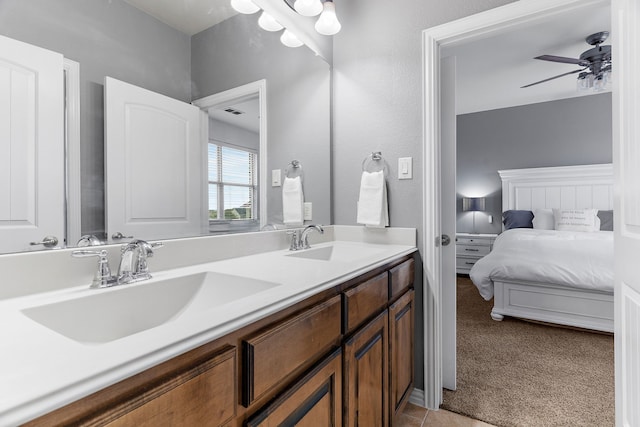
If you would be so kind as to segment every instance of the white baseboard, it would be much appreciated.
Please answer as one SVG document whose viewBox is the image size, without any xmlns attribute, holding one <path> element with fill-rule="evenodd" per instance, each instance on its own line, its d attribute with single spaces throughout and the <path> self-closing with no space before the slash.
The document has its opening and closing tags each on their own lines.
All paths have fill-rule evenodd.
<svg viewBox="0 0 640 427">
<path fill-rule="evenodd" d="M 414 389 L 411 394 L 409 398 L 409 402 L 417 406 L 424 407 L 425 407 L 425 394 L 423 390 L 418 389 Z"/>
</svg>

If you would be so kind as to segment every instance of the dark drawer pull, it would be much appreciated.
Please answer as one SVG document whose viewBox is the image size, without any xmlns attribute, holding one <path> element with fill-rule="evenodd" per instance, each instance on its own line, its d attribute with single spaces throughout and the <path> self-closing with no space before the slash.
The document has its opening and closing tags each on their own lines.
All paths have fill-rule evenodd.
<svg viewBox="0 0 640 427">
<path fill-rule="evenodd" d="M 473 249 L 465 248 L 465 251 L 478 252 L 479 252 L 479 249 Z"/>
<path fill-rule="evenodd" d="M 466 265 L 473 265 L 476 263 L 472 262 L 465 262 Z"/>
</svg>

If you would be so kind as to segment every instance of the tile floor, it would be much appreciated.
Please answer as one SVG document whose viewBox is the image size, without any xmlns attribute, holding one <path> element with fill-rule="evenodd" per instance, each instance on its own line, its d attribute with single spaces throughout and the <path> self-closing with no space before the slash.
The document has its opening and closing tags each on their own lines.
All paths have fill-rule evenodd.
<svg viewBox="0 0 640 427">
<path fill-rule="evenodd" d="M 430 411 L 424 408 L 408 403 L 400 417 L 398 426 L 403 427 L 494 427 L 493 425 L 444 410 Z"/>
</svg>

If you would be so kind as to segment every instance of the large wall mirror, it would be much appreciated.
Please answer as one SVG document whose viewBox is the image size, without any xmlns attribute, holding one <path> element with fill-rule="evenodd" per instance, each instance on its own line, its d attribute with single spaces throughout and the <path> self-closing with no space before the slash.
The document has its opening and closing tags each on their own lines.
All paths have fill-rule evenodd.
<svg viewBox="0 0 640 427">
<path fill-rule="evenodd" d="M 265 83 L 264 107 L 268 117 L 264 126 L 257 126 L 256 142 L 265 137 L 266 145 L 256 144 L 247 151 L 254 151 L 260 171 L 256 175 L 270 178 L 256 182 L 255 189 L 263 203 L 254 210 L 263 216 L 249 228 L 235 225 L 234 219 L 245 219 L 243 209 L 232 211 L 238 218 L 227 218 L 210 208 L 212 218 L 220 220 L 215 227 L 202 227 L 201 234 L 256 229 L 256 224 L 282 224 L 282 189 L 271 185 L 271 170 L 284 169 L 294 159 L 300 161 L 304 170 L 304 200 L 313 203 L 313 223 L 330 223 L 330 64 L 305 47 L 293 49 L 283 46 L 279 40 L 280 34 L 263 31 L 257 23 L 260 14 L 248 15 L 234 14 L 213 25 L 178 29 L 133 6 L 134 0 L 3 0 L 0 4 L 0 35 L 55 52 L 79 64 L 79 143 L 80 219 L 66 227 L 78 230 L 79 235 L 97 235 L 101 240 L 115 243 L 107 233 L 105 202 L 105 113 L 105 78 L 109 77 L 185 103 L 189 103 L 260 81 Z M 224 144 L 227 135 L 242 133 L 248 141 L 254 125 L 230 132 L 231 124 L 209 108 L 210 125 L 218 130 L 209 136 L 210 142 Z M 229 105 L 231 110 L 247 110 L 253 116 L 261 108 L 245 103 L 254 100 L 250 97 Z M 230 9 L 228 0 L 209 0 L 209 10 Z M 28 244 L 21 248 L 0 251 L 11 252 L 43 248 Z M 0 217 L 0 240 L 7 240 L 2 227 L 3 218 Z M 192 2 L 177 0 L 187 10 Z M 149 150 L 149 164 L 154 163 L 153 150 Z M 76 246 L 77 240 L 70 239 L 65 246 Z M 191 233 L 166 237 L 192 237 Z M 136 235 L 143 240 L 149 236 Z"/>
</svg>

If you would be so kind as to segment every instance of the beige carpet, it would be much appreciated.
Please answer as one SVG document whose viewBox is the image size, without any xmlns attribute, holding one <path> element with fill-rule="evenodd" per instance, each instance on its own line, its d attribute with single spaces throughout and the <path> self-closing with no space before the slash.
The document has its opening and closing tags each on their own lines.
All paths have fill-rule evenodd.
<svg viewBox="0 0 640 427">
<path fill-rule="evenodd" d="M 457 392 L 445 390 L 442 408 L 459 413 L 499 426 L 596 426 L 601 427 L 614 426 L 614 349 L 613 336 L 532 323 L 510 318 L 498 323 L 490 318 L 492 302 L 483 301 L 470 279 L 458 277 L 457 332 Z"/>
</svg>

